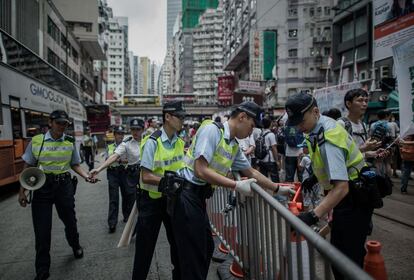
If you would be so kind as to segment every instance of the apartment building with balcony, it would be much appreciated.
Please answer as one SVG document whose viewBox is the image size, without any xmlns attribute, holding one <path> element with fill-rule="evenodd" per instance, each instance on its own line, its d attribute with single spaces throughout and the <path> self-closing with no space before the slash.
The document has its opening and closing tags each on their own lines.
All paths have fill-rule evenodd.
<svg viewBox="0 0 414 280">
<path fill-rule="evenodd" d="M 223 31 L 222 33 L 223 17 L 222 8 L 220 7 L 216 9 L 208 9 L 200 16 L 198 25 L 193 31 L 193 89 L 198 104 L 202 104 L 204 105 L 217 103 L 217 77 L 223 73 Z"/>
<path fill-rule="evenodd" d="M 274 68 L 271 75 L 258 81 L 265 85 L 272 85 L 272 90 L 267 92 L 267 106 L 272 107 L 283 106 L 289 94 L 300 91 L 309 91 L 315 88 L 324 86 L 328 56 L 332 53 L 330 49 L 333 0 L 311 0 L 307 1 L 299 0 L 282 1 L 262 0 L 251 1 L 245 0 L 223 0 L 224 20 L 224 71 L 234 71 L 237 89 L 237 80 L 252 80 L 252 73 L 257 69 L 251 69 L 252 49 L 255 43 L 252 39 L 255 32 L 272 32 L 276 35 L 272 42 L 260 41 L 262 52 L 270 51 L 274 59 Z M 276 47 L 271 50 L 266 50 L 266 45 Z M 261 69 L 265 62 L 259 60 Z"/>
</svg>

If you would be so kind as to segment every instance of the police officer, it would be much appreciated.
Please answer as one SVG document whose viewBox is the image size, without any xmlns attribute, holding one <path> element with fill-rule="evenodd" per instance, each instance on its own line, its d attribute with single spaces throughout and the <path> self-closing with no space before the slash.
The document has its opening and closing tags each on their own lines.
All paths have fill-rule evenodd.
<svg viewBox="0 0 414 280">
<path fill-rule="evenodd" d="M 95 180 L 89 178 L 87 172 L 80 167 L 80 160 L 78 152 L 74 143 L 74 138 L 65 134 L 64 132 L 70 122 L 66 111 L 56 110 L 51 113 L 49 117 L 49 122 L 50 130 L 45 134 L 40 134 L 33 137 L 22 157 L 25 162 L 25 167 L 32 166 L 37 166 L 43 170 L 46 175 L 46 183 L 39 189 L 33 192 L 32 209 L 32 217 L 34 226 L 36 255 L 35 266 L 37 275 L 35 279 L 45 279 L 49 278 L 51 237 L 52 219 L 52 207 L 54 203 L 59 217 L 65 225 L 66 238 L 73 251 L 74 258 L 83 258 L 83 250 L 79 243 L 79 236 L 76 217 L 74 196 L 76 188 L 73 184 L 69 170 L 72 169 L 81 176 L 88 182 L 95 182 Z M 22 207 L 26 207 L 28 201 L 23 188 L 21 187 L 19 193 L 19 202 Z"/>
<path fill-rule="evenodd" d="M 140 185 L 141 191 L 137 199 L 138 213 L 136 245 L 133 274 L 132 279 L 146 280 L 160 228 L 162 222 L 166 229 L 167 237 L 170 247 L 171 261 L 173 265 L 173 279 L 180 279 L 180 267 L 178 264 L 178 257 L 174 239 L 172 233 L 170 217 L 167 212 L 167 198 L 159 192 L 159 186 L 164 182 L 163 178 L 165 171 L 176 171 L 184 166 L 183 158 L 184 154 L 184 141 L 178 137 L 178 133 L 182 128 L 184 118 L 186 114 L 180 101 L 167 102 L 163 107 L 163 125 L 160 130 L 156 130 L 152 134 L 145 137 L 141 145 L 142 149 L 141 158 L 141 181 Z"/>
<path fill-rule="evenodd" d="M 286 195 L 290 192 L 289 188 L 276 186 L 273 182 L 251 167 L 249 162 L 241 150 L 235 138 L 243 139 L 249 136 L 255 126 L 262 126 L 261 121 L 265 112 L 255 102 L 243 102 L 233 110 L 230 119 L 223 124 L 207 120 L 203 122 L 197 132 L 185 157 L 185 167 L 177 172 L 185 179 L 181 186 L 181 190 L 177 198 L 172 221 L 173 232 L 176 242 L 182 279 L 206 279 L 214 246 L 208 217 L 206 211 L 205 199 L 211 197 L 213 191 L 211 185 L 221 186 L 235 190 L 247 196 L 252 195 L 250 183 L 257 181 L 259 185 L 271 190 L 276 193 Z M 226 177 L 230 169 L 234 171 L 241 171 L 242 174 L 250 179 L 235 181 Z"/>
<path fill-rule="evenodd" d="M 130 119 L 130 128 L 132 136 L 126 137 L 119 146 L 117 146 L 113 154 L 99 167 L 90 171 L 91 176 L 94 178 L 100 172 L 121 158 L 121 157 L 126 155 L 127 159 L 127 165 L 125 170 L 126 186 L 123 198 L 123 204 L 126 208 L 123 208 L 124 216 L 124 222 L 126 222 L 133 207 L 136 196 L 137 186 L 139 182 L 140 144 L 144 126 L 144 120 L 137 118 Z"/>
<path fill-rule="evenodd" d="M 124 218 L 129 216 L 126 194 L 127 182 L 125 176 L 126 175 L 125 168 L 127 161 L 126 156 L 121 156 L 120 158 L 109 166 L 107 172 L 109 199 L 108 223 L 109 229 L 109 233 L 113 233 L 115 232 L 118 219 L 119 201 L 119 190 L 121 191 L 122 199 L 122 211 Z M 107 146 L 106 153 L 107 158 L 114 154 L 116 148 L 121 144 L 124 137 L 125 131 L 123 126 L 116 126 L 113 130 L 115 141 Z"/>
<path fill-rule="evenodd" d="M 313 210 L 299 215 L 300 219 L 309 225 L 313 225 L 323 216 L 333 209 L 333 218 L 331 232 L 331 243 L 361 267 L 362 267 L 365 253 L 364 245 L 369 228 L 370 220 L 373 212 L 371 207 L 362 207 L 353 203 L 349 188 L 358 177 L 358 173 L 365 165 L 363 156 L 352 138 L 341 125 L 337 124 L 334 120 L 325 116 L 321 116 L 316 101 L 311 95 L 304 93 L 298 93 L 289 97 L 285 106 L 288 116 L 288 125 L 296 126 L 306 134 L 307 144 L 312 164 L 313 172 L 320 184 L 328 193 L 319 205 Z M 336 280 L 343 278 L 337 270 L 333 269 Z M 304 181 L 303 188 L 307 187 Z"/>
</svg>

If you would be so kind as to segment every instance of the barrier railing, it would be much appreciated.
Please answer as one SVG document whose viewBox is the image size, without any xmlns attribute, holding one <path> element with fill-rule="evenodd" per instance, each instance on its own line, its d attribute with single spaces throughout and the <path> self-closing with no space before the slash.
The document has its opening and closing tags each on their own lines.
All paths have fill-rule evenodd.
<svg viewBox="0 0 414 280">
<path fill-rule="evenodd" d="M 247 279 L 332 279 L 331 265 L 347 279 L 372 279 L 370 276 L 317 233 L 305 224 L 294 215 L 296 203 L 290 205 L 292 212 L 285 207 L 258 185 L 252 183 L 253 197 L 243 197 L 230 190 L 221 187 L 217 188 L 212 198 L 208 199 L 208 211 L 212 229 L 221 241 L 224 248 L 234 258 L 234 263 L 230 269 L 234 276 Z M 232 206 L 228 204 L 237 194 L 237 206 Z M 239 178 L 238 174 L 234 175 Z"/>
</svg>

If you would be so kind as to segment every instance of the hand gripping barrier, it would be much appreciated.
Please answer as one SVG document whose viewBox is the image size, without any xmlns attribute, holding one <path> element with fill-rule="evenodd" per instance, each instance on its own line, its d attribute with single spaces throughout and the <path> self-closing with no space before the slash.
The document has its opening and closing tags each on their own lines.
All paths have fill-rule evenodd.
<svg viewBox="0 0 414 280">
<path fill-rule="evenodd" d="M 372 279 L 371 277 L 328 242 L 295 216 L 292 212 L 297 212 L 301 206 L 299 194 L 291 204 L 291 211 L 287 209 L 257 184 L 252 184 L 253 197 L 242 197 L 237 193 L 237 205 L 229 211 L 222 211 L 227 208 L 229 194 L 232 190 L 218 187 L 212 198 L 207 201 L 209 217 L 212 229 L 222 243 L 222 247 L 233 257 L 233 263 L 230 267 L 230 271 L 235 278 L 262 280 L 272 279 L 276 280 L 295 279 L 333 279 L 331 266 L 337 268 L 346 279 Z M 235 178 L 240 179 L 239 175 L 235 173 Z M 296 185 L 296 190 L 300 191 Z"/>
</svg>

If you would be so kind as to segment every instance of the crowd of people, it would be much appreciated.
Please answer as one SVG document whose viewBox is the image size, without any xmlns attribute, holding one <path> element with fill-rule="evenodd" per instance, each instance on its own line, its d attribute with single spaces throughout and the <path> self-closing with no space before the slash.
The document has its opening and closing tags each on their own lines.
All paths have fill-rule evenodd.
<svg viewBox="0 0 414 280">
<path fill-rule="evenodd" d="M 273 195 L 276 199 L 285 204 L 294 190 L 274 183 L 301 181 L 305 210 L 297 217 L 311 227 L 327 217 L 331 225 L 331 243 L 360 266 L 363 260 L 365 239 L 372 229 L 371 216 L 378 203 L 369 199 L 369 205 L 357 204 L 359 194 L 355 193 L 354 186 L 359 183 L 369 164 L 379 177 L 397 176 L 398 144 L 411 144 L 414 138 L 399 139 L 398 125 L 386 111 L 378 111 L 378 119 L 369 126 L 362 121 L 367 109 L 369 95 L 362 88 L 346 92 L 344 102 L 349 114 L 341 117 L 341 112 L 334 109 L 321 113 L 314 97 L 305 93 L 291 94 L 286 104 L 286 114 L 276 118 L 268 117 L 260 106 L 250 101 L 239 104 L 225 118 L 206 119 L 191 126 L 184 125 L 186 113 L 182 103 L 178 101 L 168 102 L 163 107 L 161 127 L 155 119 L 143 120 L 135 117 L 129 121 L 130 136 L 126 136 L 126 127 L 118 126 L 113 128 L 115 142 L 107 145 L 104 162 L 95 168 L 93 159 L 97 141 L 87 132 L 82 145 L 90 173 L 80 167 L 80 159 L 73 138 L 64 134 L 69 122 L 67 114 L 61 110 L 50 114 L 49 133 L 36 135 L 23 156 L 27 166 L 37 166 L 42 168 L 47 178 L 46 184 L 38 190 L 34 191 L 32 207 L 36 246 L 36 280 L 49 278 L 52 204 L 56 206 L 60 218 L 65 224 L 66 236 L 76 258 L 82 258 L 83 250 L 80 245 L 76 222 L 74 199 L 76 184 L 68 171 L 72 169 L 89 183 L 96 183 L 98 174 L 107 168 L 109 202 L 107 222 L 110 233 L 115 233 L 118 221 L 119 191 L 122 197 L 122 212 L 124 223 L 128 220 L 135 202 L 138 208 L 133 279 L 146 279 L 150 266 L 161 224 L 165 226 L 170 247 L 173 279 L 206 279 L 214 245 L 211 235 L 205 200 L 213 196 L 215 185 L 234 190 L 246 196 L 252 196 L 251 184 L 255 182 Z M 407 183 L 413 166 L 412 161 L 403 161 L 401 193 L 407 193 Z M 248 179 L 234 180 L 227 177 L 228 171 L 238 171 Z M 24 208 L 29 201 L 22 187 L 19 193 L 19 202 Z M 342 279 L 340 273 L 334 270 L 335 279 Z"/>
</svg>

